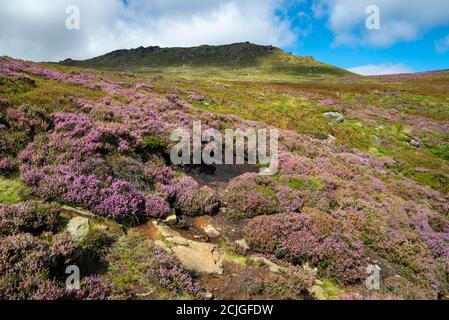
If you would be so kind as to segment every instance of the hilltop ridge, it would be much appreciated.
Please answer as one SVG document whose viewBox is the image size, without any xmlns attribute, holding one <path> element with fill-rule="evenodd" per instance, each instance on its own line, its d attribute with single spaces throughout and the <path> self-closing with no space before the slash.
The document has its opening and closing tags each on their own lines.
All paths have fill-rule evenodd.
<svg viewBox="0 0 449 320">
<path fill-rule="evenodd" d="M 340 76 L 352 74 L 348 71 L 317 61 L 311 56 L 299 56 L 286 52 L 279 48 L 270 45 L 266 46 L 245 42 L 218 46 L 204 45 L 187 48 L 178 47 L 170 48 L 162 48 L 158 46 L 140 47 L 133 49 L 124 49 L 116 50 L 101 56 L 85 60 L 76 60 L 68 59 L 60 62 L 62 65 L 109 70 L 149 71 L 160 70 L 167 71 L 171 68 L 177 68 L 203 70 L 208 68 L 224 70 L 228 72 L 243 71 L 250 74 L 270 74 L 292 76 L 307 76 L 311 75 Z"/>
</svg>

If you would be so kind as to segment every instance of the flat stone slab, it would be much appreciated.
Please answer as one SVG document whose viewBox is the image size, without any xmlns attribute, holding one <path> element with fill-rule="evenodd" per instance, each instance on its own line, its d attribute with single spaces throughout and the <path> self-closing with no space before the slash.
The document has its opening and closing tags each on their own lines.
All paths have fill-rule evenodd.
<svg viewBox="0 0 449 320">
<path fill-rule="evenodd" d="M 223 274 L 223 263 L 222 256 L 217 246 L 209 243 L 199 242 L 184 238 L 180 233 L 161 223 L 154 221 L 155 226 L 168 245 L 166 247 L 170 249 L 181 262 L 186 269 L 199 274 Z M 157 244 L 162 247 L 161 243 Z"/>
</svg>

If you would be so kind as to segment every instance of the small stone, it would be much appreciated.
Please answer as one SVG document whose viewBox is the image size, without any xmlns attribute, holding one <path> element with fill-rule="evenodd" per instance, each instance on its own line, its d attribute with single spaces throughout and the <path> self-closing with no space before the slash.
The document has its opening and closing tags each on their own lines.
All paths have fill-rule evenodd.
<svg viewBox="0 0 449 320">
<path fill-rule="evenodd" d="M 236 245 L 245 251 L 249 250 L 250 249 L 245 239 L 240 239 L 242 240 L 236 240 L 235 243 Z"/>
<path fill-rule="evenodd" d="M 375 136 L 372 136 L 371 141 L 376 144 L 380 144 L 381 143 L 381 139 L 377 136 L 373 135 Z"/>
<path fill-rule="evenodd" d="M 206 234 L 209 238 L 218 238 L 220 236 L 220 232 L 211 225 L 206 225 L 203 229 Z"/>
<path fill-rule="evenodd" d="M 322 115 L 327 118 L 333 120 L 340 123 L 341 122 L 343 122 L 345 118 L 344 117 L 341 113 L 335 112 L 327 112 Z"/>
<path fill-rule="evenodd" d="M 165 223 L 172 224 L 177 222 L 177 216 L 175 214 L 168 216 L 164 221 Z"/>
<path fill-rule="evenodd" d="M 210 292 L 202 292 L 198 295 L 201 296 L 199 297 L 205 300 L 212 300 L 213 298 L 213 294 Z"/>
<path fill-rule="evenodd" d="M 220 207 L 219 210 L 219 212 L 223 214 L 227 213 L 227 208 L 225 207 Z"/>
<path fill-rule="evenodd" d="M 337 140 L 336 137 L 335 137 L 332 135 L 328 135 L 327 139 L 326 140 L 327 143 L 330 144 L 335 144 L 336 140 Z"/>
<path fill-rule="evenodd" d="M 409 144 L 414 147 L 417 148 L 419 148 L 421 145 L 422 144 L 418 141 L 414 139 L 412 139 Z"/>
<path fill-rule="evenodd" d="M 72 237 L 77 242 L 82 240 L 88 235 L 90 228 L 89 223 L 89 219 L 82 217 L 76 217 L 72 219 L 71 219 L 68 224 L 66 229 L 67 231 Z"/>
<path fill-rule="evenodd" d="M 280 266 L 269 260 L 263 257 L 259 257 L 255 256 L 257 257 L 251 257 L 251 261 L 252 260 L 256 262 L 261 263 L 267 266 L 268 266 L 269 270 L 274 273 L 287 272 L 288 270 L 287 268 Z"/>
</svg>

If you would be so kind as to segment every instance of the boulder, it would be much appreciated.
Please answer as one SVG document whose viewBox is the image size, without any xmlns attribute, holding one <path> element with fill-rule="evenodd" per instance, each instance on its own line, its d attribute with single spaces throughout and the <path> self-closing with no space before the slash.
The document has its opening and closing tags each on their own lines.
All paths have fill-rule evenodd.
<svg viewBox="0 0 449 320">
<path fill-rule="evenodd" d="M 90 230 L 89 219 L 82 217 L 78 216 L 70 220 L 66 228 L 67 231 L 72 237 L 75 241 L 82 241 L 88 234 Z"/>
</svg>

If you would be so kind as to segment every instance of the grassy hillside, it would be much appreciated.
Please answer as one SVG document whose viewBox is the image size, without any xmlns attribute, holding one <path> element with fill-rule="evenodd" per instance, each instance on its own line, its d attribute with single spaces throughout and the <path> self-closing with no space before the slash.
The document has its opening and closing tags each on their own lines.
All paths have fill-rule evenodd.
<svg viewBox="0 0 449 320">
<path fill-rule="evenodd" d="M 142 72 L 154 72 L 175 73 L 188 76 L 195 75 L 199 76 L 232 77 L 270 76 L 276 78 L 284 77 L 325 76 L 341 76 L 350 74 L 349 72 L 314 60 L 312 57 L 303 57 L 290 54 L 272 46 L 261 46 L 249 43 L 238 43 L 229 45 L 215 46 L 203 46 L 188 48 L 168 48 L 152 47 L 127 50 L 119 50 L 91 59 L 82 61 L 68 60 L 61 62 L 62 65 L 109 70 L 122 70 Z"/>
<path fill-rule="evenodd" d="M 449 294 L 449 71 L 376 77 L 313 75 L 289 76 L 279 71 L 275 76 L 262 72 L 291 59 L 307 59 L 289 55 L 276 49 L 261 49 L 258 67 L 248 64 L 236 69 L 208 64 L 187 68 L 172 66 L 145 72 L 88 69 L 57 64 L 35 64 L 0 56 L 0 248 L 9 248 L 0 260 L 11 264 L 11 255 L 19 260 L 15 268 L 0 268 L 0 298 L 103 299 L 107 298 L 160 299 L 212 297 L 219 299 L 436 299 Z M 279 128 L 280 171 L 275 176 L 263 177 L 257 174 L 257 166 L 203 168 L 174 166 L 168 159 L 171 143 L 169 136 L 175 128 L 188 127 L 198 118 L 205 125 L 223 131 L 230 128 L 264 128 L 268 125 Z M 85 267 L 97 278 L 84 278 L 80 296 L 74 297 L 59 286 L 64 280 L 65 261 Z M 93 232 L 84 240 L 74 245 L 64 230 L 67 220 L 80 215 L 89 218 Z M 373 292 L 365 288 L 366 266 L 374 262 L 382 268 L 381 290 Z M 52 266 L 38 270 L 40 278 L 24 278 L 36 264 Z M 50 248 L 59 258 L 54 261 L 41 261 Z M 214 274 L 198 272 L 205 266 L 213 266 Z M 327 112 L 339 113 L 341 119 L 327 118 Z M 237 61 L 229 51 L 226 59 Z"/>
</svg>

